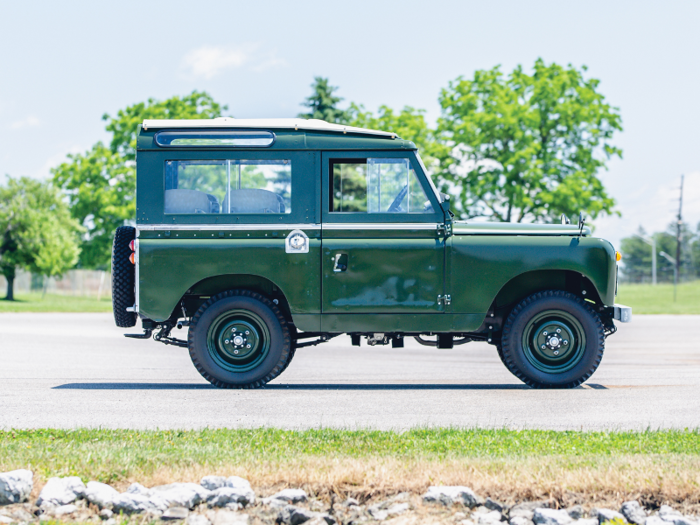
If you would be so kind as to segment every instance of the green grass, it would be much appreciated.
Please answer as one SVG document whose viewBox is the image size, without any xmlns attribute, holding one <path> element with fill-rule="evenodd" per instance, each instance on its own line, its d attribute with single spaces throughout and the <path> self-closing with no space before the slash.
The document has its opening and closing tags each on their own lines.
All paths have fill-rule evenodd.
<svg viewBox="0 0 700 525">
<path fill-rule="evenodd" d="M 73 475 L 109 482 L 128 478 L 138 473 L 149 475 L 162 468 L 179 469 L 200 466 L 207 468 L 256 462 L 284 463 L 297 461 L 301 458 L 339 459 L 391 458 L 401 462 L 421 460 L 433 461 L 478 459 L 482 460 L 517 459 L 552 457 L 598 457 L 676 455 L 700 457 L 700 430 L 682 430 L 630 432 L 595 432 L 522 430 L 452 429 L 417 429 L 404 432 L 380 431 L 353 431 L 326 429 L 298 431 L 287 431 L 279 429 L 171 431 L 95 430 L 89 429 L 63 430 L 0 430 L 0 471 L 30 467 L 45 477 L 53 475 Z"/>
<path fill-rule="evenodd" d="M 99 480 L 123 491 L 133 481 L 152 486 L 181 481 L 197 482 L 205 475 L 237 475 L 248 479 L 262 497 L 285 487 L 301 487 L 322 498 L 354 496 L 362 500 L 374 500 L 403 491 L 421 495 L 430 485 L 468 485 L 479 495 L 510 503 L 526 500 L 554 500 L 561 508 L 577 504 L 617 507 L 624 501 L 635 498 L 653 507 L 667 503 L 700 509 L 700 430 L 624 432 L 598 432 L 466 429 L 416 429 L 404 432 L 319 429 L 294 431 L 265 428 L 248 430 L 212 429 L 193 431 L 148 431 L 87 429 L 65 430 L 0 430 L 0 472 L 27 467 L 35 473 L 34 498 L 50 476 L 80 476 L 84 481 Z"/>
<path fill-rule="evenodd" d="M 66 296 L 68 295 L 47 294 L 42 298 L 41 292 L 32 292 L 28 293 L 17 294 L 14 301 L 9 301 L 0 299 L 0 313 L 35 312 L 60 312 L 64 313 L 85 312 L 111 312 L 112 306 L 110 297 L 104 297 L 99 301 L 94 297 Z"/>
<path fill-rule="evenodd" d="M 677 288 L 677 301 L 673 301 L 673 285 L 664 283 L 653 286 L 649 284 L 620 284 L 616 302 L 633 307 L 633 314 L 700 314 L 700 281 L 680 283 Z"/>
</svg>

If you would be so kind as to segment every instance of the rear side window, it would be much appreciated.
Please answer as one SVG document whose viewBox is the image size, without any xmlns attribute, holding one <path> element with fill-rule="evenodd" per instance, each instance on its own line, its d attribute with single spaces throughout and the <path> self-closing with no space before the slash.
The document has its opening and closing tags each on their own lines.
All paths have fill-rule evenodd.
<svg viewBox="0 0 700 525">
<path fill-rule="evenodd" d="M 330 212 L 349 213 L 431 213 L 433 209 L 408 159 L 400 158 L 370 158 L 366 159 L 347 159 L 331 160 L 330 172 L 332 177 L 330 207 Z"/>
<path fill-rule="evenodd" d="M 275 137 L 272 132 L 264 131 L 237 131 L 233 132 L 219 131 L 205 131 L 183 132 L 160 132 L 155 135 L 155 140 L 158 145 L 162 147 L 181 147 L 185 146 L 192 147 L 267 147 L 273 144 Z"/>
<path fill-rule="evenodd" d="M 189 160 L 187 161 L 166 161 L 165 170 L 165 214 L 291 214 L 291 185 L 292 165 L 291 160 Z"/>
</svg>

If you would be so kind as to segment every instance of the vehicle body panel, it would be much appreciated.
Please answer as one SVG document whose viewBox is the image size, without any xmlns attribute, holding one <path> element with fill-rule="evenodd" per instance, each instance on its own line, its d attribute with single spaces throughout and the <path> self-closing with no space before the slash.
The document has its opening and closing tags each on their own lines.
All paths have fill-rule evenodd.
<svg viewBox="0 0 700 525">
<path fill-rule="evenodd" d="M 164 148 L 154 144 L 156 129 L 140 130 L 137 151 L 138 312 L 141 317 L 160 323 L 179 316 L 185 298 L 204 298 L 249 281 L 263 284 L 286 301 L 289 314 L 299 330 L 318 332 L 468 332 L 478 330 L 494 307 L 508 306 L 533 290 L 569 287 L 584 293 L 589 290 L 606 306 L 614 305 L 616 278 L 615 252 L 609 242 L 590 237 L 590 228 L 573 225 L 532 225 L 453 221 L 429 185 L 411 142 L 375 136 L 348 136 L 338 133 L 273 129 L 275 141 L 271 147 L 254 149 L 190 147 Z M 210 215 L 204 214 L 170 215 L 164 214 L 165 166 L 166 160 L 281 159 L 292 160 L 292 213 L 284 215 Z M 408 158 L 432 206 L 431 214 L 375 213 L 330 213 L 329 192 L 329 160 L 395 157 Z M 285 237 L 298 228 L 309 237 L 309 253 L 285 253 Z M 348 258 L 345 270 L 334 272 L 338 254 Z M 446 303 L 437 300 L 447 294 L 452 299 Z M 571 285 L 571 276 L 583 279 Z"/>
</svg>

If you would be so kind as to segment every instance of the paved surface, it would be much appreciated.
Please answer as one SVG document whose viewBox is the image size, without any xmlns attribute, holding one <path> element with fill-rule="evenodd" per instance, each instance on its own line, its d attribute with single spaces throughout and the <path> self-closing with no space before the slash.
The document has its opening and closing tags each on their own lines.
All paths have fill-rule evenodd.
<svg viewBox="0 0 700 525">
<path fill-rule="evenodd" d="M 172 428 L 274 426 L 288 428 L 320 427 L 402 429 L 418 426 L 472 426 L 568 429 L 636 429 L 668 427 L 700 427 L 700 316 L 637 316 L 610 338 L 601 367 L 585 386 L 572 390 L 543 391 L 527 389 L 502 366 L 493 347 L 476 342 L 446 351 L 422 347 L 412 342 L 405 350 L 386 347 L 350 347 L 349 338 L 338 339 L 314 348 L 300 349 L 287 371 L 264 390 L 243 391 L 214 389 L 200 377 L 192 365 L 186 349 L 168 347 L 154 341 L 126 340 L 114 325 L 110 314 L 1 314 L 0 319 L 0 427 L 99 427 Z"/>
</svg>

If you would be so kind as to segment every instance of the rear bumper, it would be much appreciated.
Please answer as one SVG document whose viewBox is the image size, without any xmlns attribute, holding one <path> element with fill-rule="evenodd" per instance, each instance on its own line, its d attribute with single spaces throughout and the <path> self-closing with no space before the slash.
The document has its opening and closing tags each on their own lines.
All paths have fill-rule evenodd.
<svg viewBox="0 0 700 525">
<path fill-rule="evenodd" d="M 624 305 L 618 304 L 613 305 L 613 319 L 620 321 L 618 322 L 626 323 L 631 322 L 632 318 L 632 308 Z"/>
</svg>

